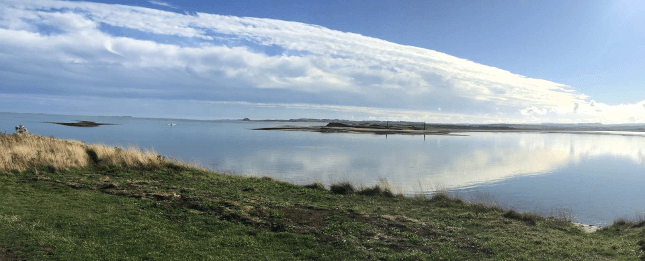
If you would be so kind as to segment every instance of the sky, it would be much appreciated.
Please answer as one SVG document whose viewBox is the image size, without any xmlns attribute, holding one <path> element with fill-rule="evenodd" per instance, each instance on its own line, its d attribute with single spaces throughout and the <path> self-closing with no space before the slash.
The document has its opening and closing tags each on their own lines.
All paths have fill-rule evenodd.
<svg viewBox="0 0 645 261">
<path fill-rule="evenodd" d="M 451 123 L 645 123 L 645 2 L 637 0 L 613 1 L 332 1 L 100 1 L 0 0 L 0 111 L 9 112 L 198 119 L 267 119 L 322 118 L 358 120 L 395 120 Z"/>
</svg>

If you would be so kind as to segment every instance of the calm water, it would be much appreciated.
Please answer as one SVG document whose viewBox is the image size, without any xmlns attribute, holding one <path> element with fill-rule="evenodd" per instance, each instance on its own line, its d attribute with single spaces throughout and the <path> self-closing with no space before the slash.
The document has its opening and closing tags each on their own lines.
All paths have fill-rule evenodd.
<svg viewBox="0 0 645 261">
<path fill-rule="evenodd" d="M 126 146 L 130 144 L 144 148 L 154 148 L 159 154 L 199 163 L 212 169 L 231 171 L 235 173 L 266 176 L 301 184 L 318 180 L 326 184 L 346 180 L 356 184 L 373 185 L 383 178 L 406 194 L 429 193 L 438 188 L 448 189 L 466 198 L 475 195 L 490 197 L 503 206 L 524 210 L 547 212 L 555 208 L 566 208 L 572 210 L 576 221 L 589 224 L 606 225 L 618 217 L 630 217 L 645 211 L 645 193 L 641 186 L 645 183 L 645 140 L 643 136 L 535 133 L 470 133 L 466 136 L 426 136 L 424 141 L 423 136 L 332 134 L 302 132 L 252 131 L 253 128 L 284 125 L 280 123 L 226 121 L 202 121 L 113 117 L 66 116 L 53 115 L 0 113 L 0 131 L 12 133 L 15 125 L 24 124 L 32 133 L 60 138 L 81 140 L 90 143 L 102 143 L 113 146 Z M 88 128 L 81 128 L 42 123 L 46 121 L 73 121 L 84 120 L 120 124 Z M 300 125 L 315 125 L 309 122 Z"/>
</svg>

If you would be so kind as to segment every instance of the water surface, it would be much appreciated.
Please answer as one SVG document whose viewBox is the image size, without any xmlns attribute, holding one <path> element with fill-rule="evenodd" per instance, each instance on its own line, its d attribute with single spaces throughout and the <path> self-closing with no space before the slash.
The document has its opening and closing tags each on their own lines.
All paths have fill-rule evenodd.
<svg viewBox="0 0 645 261">
<path fill-rule="evenodd" d="M 300 184 L 308 183 L 317 180 L 326 184 L 347 180 L 356 184 L 371 185 L 384 178 L 397 189 L 406 194 L 431 193 L 437 189 L 446 189 L 463 196 L 484 195 L 501 205 L 515 209 L 546 212 L 556 208 L 571 209 L 576 221 L 589 224 L 606 225 L 618 217 L 630 217 L 645 210 L 645 194 L 640 187 L 645 181 L 645 136 L 547 133 L 467 133 L 468 136 L 428 136 L 378 135 L 306 132 L 254 131 L 253 128 L 270 127 L 286 124 L 273 122 L 211 121 L 115 117 L 62 116 L 57 115 L 0 113 L 0 131 L 11 133 L 18 124 L 24 125 L 34 134 L 118 146 L 133 145 L 144 148 L 154 148 L 158 153 L 179 159 L 196 162 L 212 169 L 250 175 L 267 176 Z M 52 121 L 60 122 L 82 120 L 119 124 L 87 128 L 71 127 L 41 122 Z M 294 125 L 312 125 L 317 123 L 287 123 Z"/>
</svg>

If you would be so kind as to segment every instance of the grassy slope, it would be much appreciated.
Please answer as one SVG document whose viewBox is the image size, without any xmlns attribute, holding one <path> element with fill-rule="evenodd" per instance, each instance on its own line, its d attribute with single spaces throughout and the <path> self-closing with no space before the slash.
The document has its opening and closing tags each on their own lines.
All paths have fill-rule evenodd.
<svg viewBox="0 0 645 261">
<path fill-rule="evenodd" d="M 75 260 L 100 259 L 235 259 L 316 259 L 321 260 L 414 259 L 570 259 L 575 260 L 642 259 L 645 235 L 643 224 L 615 225 L 592 234 L 585 234 L 569 223 L 469 204 L 442 195 L 431 199 L 333 194 L 326 190 L 308 188 L 268 179 L 225 175 L 169 164 L 165 167 L 146 170 L 141 167 L 94 166 L 57 171 L 44 165 L 24 171 L 3 172 L 0 177 L 0 258 Z"/>
<path fill-rule="evenodd" d="M 479 260 L 486 259 L 584 260 L 645 259 L 645 222 L 635 223 L 620 222 L 592 234 L 586 234 L 567 222 L 467 203 L 441 194 L 430 199 L 393 196 L 378 189 L 341 194 L 351 188 L 348 184 L 332 186 L 332 192 L 316 185 L 309 188 L 263 178 L 252 178 L 214 173 L 164 159 L 151 152 L 142 152 L 136 148 L 122 149 L 30 135 L 0 135 L 0 260 L 44 259 L 65 260 L 126 259 L 186 260 L 223 259 L 241 260 L 256 259 L 304 260 L 427 259 Z"/>
</svg>

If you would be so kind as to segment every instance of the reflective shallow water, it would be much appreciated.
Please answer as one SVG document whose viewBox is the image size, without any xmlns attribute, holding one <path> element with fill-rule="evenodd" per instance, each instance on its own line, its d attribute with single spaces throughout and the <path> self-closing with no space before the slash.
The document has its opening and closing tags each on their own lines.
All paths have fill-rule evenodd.
<svg viewBox="0 0 645 261">
<path fill-rule="evenodd" d="M 576 221 L 589 224 L 606 225 L 618 217 L 630 217 L 645 210 L 645 193 L 640 187 L 645 181 L 645 136 L 544 133 L 467 133 L 468 136 L 425 136 L 377 135 L 345 134 L 331 134 L 307 132 L 255 131 L 252 128 L 276 126 L 285 124 L 272 122 L 204 121 L 115 117 L 62 116 L 56 115 L 0 113 L 0 131 L 11 133 L 18 124 L 25 125 L 32 133 L 60 138 L 81 140 L 90 143 L 103 143 L 113 146 L 135 145 L 144 148 L 154 148 L 159 154 L 199 163 L 209 168 L 243 174 L 266 176 L 301 184 L 318 180 L 326 184 L 347 180 L 356 184 L 371 185 L 383 178 L 405 194 L 430 193 L 437 189 L 446 189 L 467 198 L 474 196 L 495 201 L 500 205 L 521 210 L 546 212 L 558 208 L 571 209 Z M 120 124 L 88 128 L 69 127 L 41 122 L 83 120 Z M 313 123 L 298 123 L 305 126 Z"/>
</svg>

